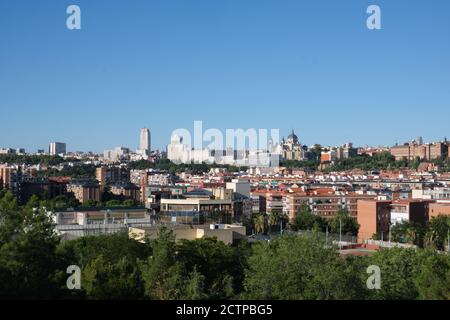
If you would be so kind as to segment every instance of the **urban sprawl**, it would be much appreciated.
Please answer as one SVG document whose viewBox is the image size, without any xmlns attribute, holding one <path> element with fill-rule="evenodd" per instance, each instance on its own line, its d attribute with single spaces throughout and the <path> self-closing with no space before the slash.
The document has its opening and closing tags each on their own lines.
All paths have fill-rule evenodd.
<svg viewBox="0 0 450 320">
<path fill-rule="evenodd" d="M 420 250 L 433 253 L 431 260 L 426 254 L 418 256 L 421 266 L 407 274 L 388 273 L 390 277 L 396 277 L 378 297 L 388 299 L 411 298 L 450 298 L 448 262 L 446 252 L 450 251 L 450 143 L 445 139 L 439 142 L 425 143 L 421 137 L 406 143 L 389 147 L 356 147 L 351 142 L 337 147 L 302 144 L 294 131 L 277 143 L 269 142 L 266 152 L 277 157 L 278 166 L 245 166 L 253 151 L 226 150 L 217 157 L 217 151 L 194 150 L 183 144 L 183 138 L 173 134 L 165 151 L 152 150 L 150 129 L 145 128 L 140 130 L 139 149 L 135 151 L 121 146 L 101 154 L 67 151 L 65 143 L 51 142 L 47 151 L 28 153 L 23 149 L 0 148 L 0 208 L 4 221 L 14 218 L 6 212 L 41 208 L 49 218 L 61 242 L 68 243 L 86 238 L 91 239 L 125 234 L 128 239 L 144 245 L 150 241 L 153 252 L 182 252 L 213 246 L 206 243 L 196 249 L 183 241 L 201 241 L 213 238 L 220 244 L 242 253 L 245 263 L 239 255 L 219 258 L 234 264 L 224 268 L 234 276 L 220 278 L 223 282 L 211 284 L 208 279 L 215 273 L 206 260 L 198 264 L 182 261 L 189 270 L 183 283 L 209 289 L 207 293 L 192 298 L 235 298 L 237 292 L 251 298 L 359 298 L 365 291 L 350 294 L 350 284 L 325 291 L 311 291 L 297 283 L 294 292 L 284 292 L 292 283 L 289 279 L 272 282 L 264 278 L 270 276 L 269 261 L 286 267 L 297 260 L 316 265 L 320 274 L 311 274 L 305 270 L 304 277 L 316 279 L 306 286 L 322 281 L 322 268 L 327 268 L 328 263 L 341 266 L 342 261 L 317 253 L 332 247 L 342 257 L 370 257 L 388 269 L 411 264 L 412 258 L 401 252 Z M 155 299 L 174 299 L 186 297 L 188 293 L 169 289 L 170 276 L 162 271 L 156 276 L 169 281 L 161 284 L 143 279 L 147 291 L 138 294 Z M 107 249 L 101 249 L 102 255 L 82 266 L 85 275 L 97 268 L 105 268 L 104 255 Z M 93 287 L 85 286 L 88 297 L 107 298 L 116 291 L 120 299 L 122 292 L 107 289 L 102 293 Z M 301 236 L 317 234 L 326 247 L 315 247 L 314 242 L 298 242 L 289 236 Z M 238 245 L 243 242 L 257 247 L 250 256 Z M 172 264 L 179 266 L 174 258 L 163 254 L 164 268 Z M 103 247 L 95 242 L 79 242 L 79 248 Z M 168 243 L 167 232 L 182 246 L 177 249 Z M 356 273 L 345 267 L 339 277 L 354 277 Z M 121 260 L 110 268 L 121 274 Z M 224 292 L 229 279 L 232 283 L 229 295 Z M 14 229 L 5 239 L 15 242 Z M 9 288 L 5 296 L 21 291 Z M 154 272 L 144 267 L 141 276 Z M 402 287 L 402 277 L 411 277 Z M 235 275 L 232 270 L 236 262 L 239 266 Z M 33 234 L 25 230 L 22 237 L 28 237 Z M 357 268 L 354 260 L 348 260 L 353 268 Z M 427 283 L 437 284 L 432 291 Z M 318 260 L 305 262 L 309 256 Z M 284 254 L 291 251 L 293 256 L 289 258 Z M 310 256 L 307 250 L 318 250 Z M 82 262 L 86 253 L 79 255 Z M 222 255 L 228 250 L 221 247 Z M 285 253 L 283 246 L 290 246 Z"/>
</svg>

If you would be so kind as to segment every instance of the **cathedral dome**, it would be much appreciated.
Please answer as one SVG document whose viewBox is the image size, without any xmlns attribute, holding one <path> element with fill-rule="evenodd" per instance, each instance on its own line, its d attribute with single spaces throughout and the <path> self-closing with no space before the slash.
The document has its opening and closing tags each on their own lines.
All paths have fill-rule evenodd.
<svg viewBox="0 0 450 320">
<path fill-rule="evenodd" d="M 292 132 L 288 137 L 287 139 L 288 143 L 296 144 L 298 143 L 298 139 L 297 134 L 296 136 L 293 129 Z"/>
</svg>

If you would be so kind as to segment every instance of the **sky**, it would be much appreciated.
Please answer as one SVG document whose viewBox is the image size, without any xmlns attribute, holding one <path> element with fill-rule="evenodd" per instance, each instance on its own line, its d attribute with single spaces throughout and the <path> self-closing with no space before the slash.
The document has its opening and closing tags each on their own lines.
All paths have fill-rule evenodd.
<svg viewBox="0 0 450 320">
<path fill-rule="evenodd" d="M 427 141 L 441 140 L 449 134 L 450 104 L 450 0 L 369 0 L 83 0 L 0 0 L 0 147 L 23 148 L 30 152 L 46 148 L 51 141 L 66 142 L 69 151 L 102 151 L 119 145 L 138 148 L 140 127 L 149 127 L 152 132 L 152 147 L 162 149 L 170 142 L 171 133 L 178 128 L 193 130 L 193 121 L 202 120 L 204 128 L 280 129 L 281 135 L 287 136 L 293 128 L 303 144 L 340 145 L 350 141 L 357 145 L 392 145 L 396 142 L 403 143 L 421 135 Z M 372 4 L 380 6 L 382 30 L 370 30 L 366 27 L 367 7 Z M 67 6 L 77 4 L 81 10 L 81 30 L 67 30 Z"/>
</svg>

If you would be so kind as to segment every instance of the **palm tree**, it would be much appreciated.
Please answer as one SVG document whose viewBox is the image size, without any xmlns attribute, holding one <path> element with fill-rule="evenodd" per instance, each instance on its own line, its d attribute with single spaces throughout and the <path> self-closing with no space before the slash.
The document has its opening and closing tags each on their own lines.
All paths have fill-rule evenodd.
<svg viewBox="0 0 450 320">
<path fill-rule="evenodd" d="M 265 214 L 258 214 L 254 220 L 255 230 L 256 234 L 264 233 L 265 232 L 266 220 Z"/>
<path fill-rule="evenodd" d="M 446 239 L 448 236 L 448 231 L 450 227 L 450 218 L 442 215 L 437 217 L 433 217 L 429 222 L 427 226 L 426 241 L 426 245 L 436 249 L 442 250 L 445 246 Z"/>
<path fill-rule="evenodd" d="M 269 234 L 272 230 L 272 227 L 277 226 L 279 222 L 279 215 L 276 213 L 271 213 L 269 216 L 268 222 L 269 230 Z"/>
</svg>

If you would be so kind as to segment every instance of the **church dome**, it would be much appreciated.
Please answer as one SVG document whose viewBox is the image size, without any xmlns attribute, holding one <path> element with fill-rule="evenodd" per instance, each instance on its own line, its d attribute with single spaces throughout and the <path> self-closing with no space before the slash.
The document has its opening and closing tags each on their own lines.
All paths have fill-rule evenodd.
<svg viewBox="0 0 450 320">
<path fill-rule="evenodd" d="M 296 136 L 293 129 L 292 132 L 289 136 L 288 135 L 287 141 L 291 143 L 296 144 L 298 143 L 298 139 L 297 134 Z"/>
</svg>

